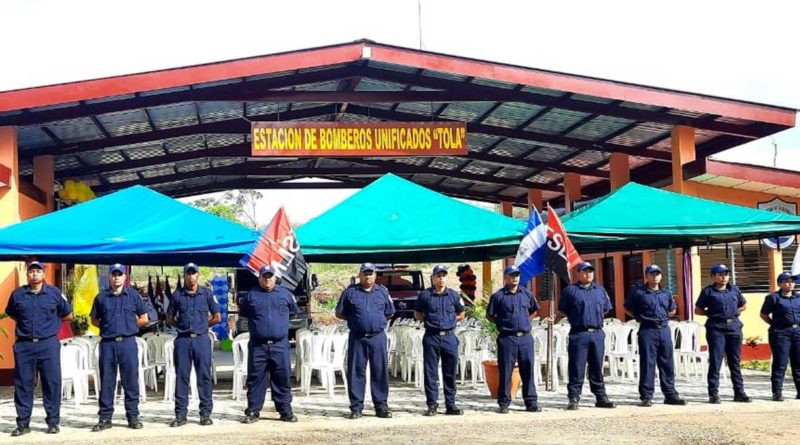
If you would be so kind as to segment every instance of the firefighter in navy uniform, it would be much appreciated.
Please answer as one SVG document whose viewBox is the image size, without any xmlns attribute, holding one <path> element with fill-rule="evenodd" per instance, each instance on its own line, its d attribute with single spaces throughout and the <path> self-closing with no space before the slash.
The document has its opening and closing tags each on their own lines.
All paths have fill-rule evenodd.
<svg viewBox="0 0 800 445">
<path fill-rule="evenodd" d="M 54 434 L 60 432 L 61 380 L 60 343 L 56 336 L 63 321 L 72 320 L 72 308 L 59 289 L 44 282 L 44 265 L 37 261 L 31 261 L 27 266 L 27 276 L 28 284 L 13 291 L 4 312 L 16 322 L 16 341 L 13 348 L 15 362 L 14 377 L 14 400 L 17 416 L 16 421 L 17 427 L 12 431 L 11 436 L 20 436 L 30 432 L 29 424 L 33 406 L 35 377 L 38 372 L 40 377 L 44 408 L 46 413 L 47 433 Z"/>
<path fill-rule="evenodd" d="M 348 388 L 350 404 L 350 419 L 357 419 L 361 417 L 364 404 L 364 396 L 366 381 L 366 367 L 370 366 L 370 382 L 372 401 L 378 418 L 392 418 L 392 413 L 388 406 L 389 378 L 387 340 L 385 330 L 387 326 L 387 319 L 394 314 L 394 306 L 386 288 L 375 283 L 376 277 L 376 266 L 371 263 L 363 263 L 359 269 L 359 282 L 348 287 L 341 295 L 336 307 L 336 317 L 347 321 L 349 331 L 346 375 L 349 384 Z"/>
<path fill-rule="evenodd" d="M 258 422 L 265 400 L 268 381 L 272 392 L 272 399 L 281 421 L 296 423 L 297 419 L 292 410 L 290 345 L 288 340 L 290 318 L 299 312 L 294 296 L 289 290 L 277 284 L 276 270 L 270 265 L 265 265 L 259 271 L 259 285 L 250 290 L 246 296 L 239 301 L 240 316 L 247 317 L 250 336 L 248 344 L 247 383 L 247 407 L 241 422 L 247 424 Z"/>
<path fill-rule="evenodd" d="M 143 426 L 139 418 L 138 352 L 134 336 L 138 333 L 139 328 L 148 322 L 147 309 L 140 295 L 135 290 L 124 286 L 126 274 L 125 266 L 118 263 L 110 267 L 109 289 L 102 291 L 95 297 L 90 314 L 92 324 L 99 328 L 101 339 L 99 345 L 99 374 L 101 385 L 99 400 L 99 421 L 91 430 L 97 432 L 112 428 L 111 420 L 114 410 L 114 393 L 116 389 L 118 370 L 124 391 L 124 404 L 129 428 L 140 430 Z"/>
<path fill-rule="evenodd" d="M 534 340 L 531 334 L 531 325 L 530 318 L 537 314 L 540 306 L 527 288 L 519 286 L 520 272 L 518 266 L 510 265 L 504 269 L 504 287 L 491 295 L 486 311 L 487 319 L 496 324 L 498 330 L 497 347 L 497 355 L 499 371 L 498 398 L 498 412 L 504 414 L 509 412 L 508 408 L 512 394 L 510 394 L 511 378 L 515 363 L 518 363 L 523 390 L 523 399 L 528 412 L 540 412 L 534 378 Z"/>
<path fill-rule="evenodd" d="M 739 318 L 740 313 L 746 309 L 746 301 L 740 290 L 735 286 L 729 283 L 731 273 L 725 264 L 715 264 L 711 269 L 713 283 L 702 290 L 695 304 L 695 314 L 707 316 L 706 327 L 706 334 L 709 356 L 709 361 L 707 381 L 708 385 L 709 403 L 716 404 L 720 403 L 719 391 L 719 372 L 722 362 L 723 354 L 727 360 L 734 391 L 734 401 L 748 403 L 752 401 L 746 394 L 740 366 L 743 335 L 742 331 L 743 325 Z"/>
<path fill-rule="evenodd" d="M 585 374 L 588 362 L 590 390 L 596 397 L 595 406 L 601 408 L 616 408 L 615 403 L 609 400 L 605 388 L 603 376 L 604 334 L 602 329 L 604 317 L 612 308 L 607 292 L 601 285 L 594 283 L 594 267 L 589 261 L 577 265 L 578 282 L 565 287 L 562 291 L 558 305 L 558 314 L 555 323 L 566 316 L 570 323 L 568 350 L 568 410 L 578 410 Z"/>
<path fill-rule="evenodd" d="M 439 362 L 441 357 L 441 362 L 446 410 L 446 415 L 462 415 L 463 411 L 456 406 L 456 371 L 458 364 L 458 340 L 455 334 L 456 323 L 464 318 L 465 309 L 457 292 L 445 286 L 445 281 L 448 271 L 444 265 L 436 265 L 433 269 L 433 286 L 420 292 L 416 300 L 415 318 L 425 322 L 425 333 L 423 339 L 424 382 L 427 406 L 426 416 L 432 416 L 437 414 Z"/>
<path fill-rule="evenodd" d="M 770 325 L 769 332 L 769 342 L 773 357 L 771 375 L 772 401 L 783 401 L 783 386 L 787 364 L 791 363 L 792 376 L 796 391 L 796 398 L 800 400 L 800 295 L 794 290 L 796 277 L 792 276 L 789 272 L 783 272 L 777 278 L 778 290 L 766 296 L 761 309 L 761 318 Z"/>
<path fill-rule="evenodd" d="M 175 419 L 171 422 L 170 427 L 178 427 L 186 424 L 191 369 L 193 365 L 196 373 L 198 394 L 200 399 L 200 425 L 207 426 L 213 423 L 210 417 L 213 407 L 212 395 L 213 391 L 211 374 L 212 358 L 212 345 L 208 332 L 208 328 L 215 325 L 221 321 L 220 306 L 215 297 L 209 288 L 199 286 L 199 267 L 194 263 L 189 263 L 184 266 L 184 286 L 173 292 L 168 310 L 167 323 L 177 328 L 178 335 L 175 340 L 173 356 L 176 372 L 175 397 Z"/>
<path fill-rule="evenodd" d="M 671 292 L 660 285 L 663 273 L 658 265 L 652 264 L 645 269 L 646 283 L 636 288 L 625 302 L 625 312 L 639 322 L 638 341 L 640 359 L 639 392 L 643 407 L 651 407 L 654 392 L 655 370 L 658 367 L 661 390 L 665 397 L 664 404 L 675 405 L 686 405 L 685 400 L 680 398 L 675 388 L 675 379 L 673 359 L 673 344 L 668 323 L 670 316 L 674 316 L 677 310 L 677 306 Z"/>
</svg>

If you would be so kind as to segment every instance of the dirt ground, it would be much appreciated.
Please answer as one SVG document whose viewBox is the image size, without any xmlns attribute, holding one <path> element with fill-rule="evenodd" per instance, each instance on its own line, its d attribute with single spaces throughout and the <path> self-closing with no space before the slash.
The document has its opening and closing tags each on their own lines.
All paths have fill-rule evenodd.
<svg viewBox="0 0 800 445">
<path fill-rule="evenodd" d="M 469 412 L 463 417 L 440 416 L 428 418 L 415 414 L 401 413 L 389 420 L 367 417 L 353 422 L 343 418 L 320 420 L 302 416 L 297 424 L 278 423 L 271 415 L 254 425 L 240 425 L 231 420 L 211 427 L 201 427 L 195 423 L 178 429 L 147 425 L 140 431 L 129 430 L 119 422 L 112 429 L 102 433 L 92 433 L 85 429 L 70 429 L 55 437 L 36 433 L 17 439 L 5 435 L 0 438 L 0 443 L 96 444 L 114 443 L 118 445 L 148 443 L 161 439 L 172 445 L 203 443 L 273 444 L 442 444 L 453 445 L 454 441 L 473 444 L 509 443 L 564 444 L 587 443 L 630 444 L 794 444 L 800 434 L 800 400 L 789 400 L 783 403 L 760 401 L 746 405 L 726 401 L 716 406 L 698 402 L 684 407 L 670 407 L 659 405 L 647 409 L 626 405 L 614 410 L 595 409 L 588 402 L 576 413 L 553 408 L 540 413 L 528 413 L 518 410 L 506 415 L 483 412 Z"/>
</svg>

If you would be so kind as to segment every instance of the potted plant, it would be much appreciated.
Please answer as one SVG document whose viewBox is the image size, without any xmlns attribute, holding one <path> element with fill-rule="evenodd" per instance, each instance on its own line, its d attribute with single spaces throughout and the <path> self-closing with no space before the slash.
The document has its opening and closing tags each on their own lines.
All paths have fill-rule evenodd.
<svg viewBox="0 0 800 445">
<path fill-rule="evenodd" d="M 75 314 L 70 322 L 70 326 L 72 330 L 74 336 L 79 337 L 85 335 L 89 328 L 89 320 L 88 316 Z"/>
<path fill-rule="evenodd" d="M 486 300 L 480 299 L 472 306 L 467 308 L 467 315 L 480 321 L 480 327 L 485 336 L 489 337 L 488 345 L 491 355 L 496 357 L 496 354 L 498 331 L 495 323 L 486 318 L 486 311 L 488 303 Z M 499 375 L 499 366 L 496 358 L 493 358 L 482 361 L 486 383 L 491 395 L 493 399 L 498 399 Z M 521 379 L 518 366 L 515 366 L 512 372 L 510 394 L 512 399 L 514 399 L 521 385 Z"/>
</svg>

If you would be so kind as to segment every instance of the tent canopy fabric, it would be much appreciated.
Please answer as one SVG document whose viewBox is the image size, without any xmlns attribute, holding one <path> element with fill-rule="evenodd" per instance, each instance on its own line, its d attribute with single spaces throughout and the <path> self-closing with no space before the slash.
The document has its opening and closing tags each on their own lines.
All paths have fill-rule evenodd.
<svg viewBox="0 0 800 445">
<path fill-rule="evenodd" d="M 44 261 L 92 264 L 120 263 L 143 265 L 181 265 L 190 261 L 209 266 L 236 266 L 242 255 L 250 249 L 260 234 L 254 230 L 218 217 L 141 186 L 135 186 L 84 203 L 0 229 L 0 260 L 26 260 L 30 255 Z"/>
<path fill-rule="evenodd" d="M 634 183 L 629 183 L 610 194 L 574 211 L 563 217 L 562 221 L 570 238 L 581 253 L 611 252 L 644 249 L 654 249 L 734 242 L 800 233 L 800 217 L 693 197 Z"/>
<path fill-rule="evenodd" d="M 470 261 L 496 259 L 515 255 L 526 222 L 501 215 L 440 194 L 394 175 L 388 174 L 370 184 L 335 207 L 297 229 L 297 236 L 306 258 L 319 262 L 354 263 L 366 261 L 395 263 L 399 262 Z"/>
</svg>

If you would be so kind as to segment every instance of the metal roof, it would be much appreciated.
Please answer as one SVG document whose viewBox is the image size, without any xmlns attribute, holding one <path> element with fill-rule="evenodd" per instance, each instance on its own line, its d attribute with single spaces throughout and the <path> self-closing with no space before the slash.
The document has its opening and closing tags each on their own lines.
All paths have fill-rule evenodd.
<svg viewBox="0 0 800 445">
<path fill-rule="evenodd" d="M 675 124 L 695 127 L 698 159 L 794 126 L 795 110 L 457 57 L 363 41 L 352 43 L 188 67 L 0 93 L 0 125 L 17 125 L 21 176 L 31 176 L 33 156 L 54 155 L 56 180 L 78 178 L 88 182 L 99 195 L 139 183 L 176 197 L 236 188 L 313 188 L 360 187 L 388 171 L 452 196 L 494 201 L 503 200 L 524 204 L 529 188 L 542 189 L 545 199 L 558 199 L 563 193 L 563 173 L 581 173 L 583 192 L 588 198 L 608 192 L 609 154 L 616 152 L 630 154 L 631 180 L 657 186 L 671 181 L 670 136 Z M 454 120 L 467 122 L 469 151 L 468 157 L 308 159 L 275 159 L 250 157 L 250 121 L 338 121 L 344 122 Z M 307 177 L 330 178 L 338 182 L 310 183 L 286 182 Z"/>
</svg>

